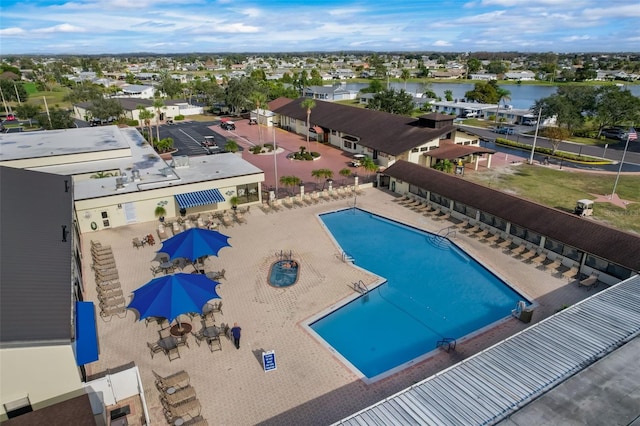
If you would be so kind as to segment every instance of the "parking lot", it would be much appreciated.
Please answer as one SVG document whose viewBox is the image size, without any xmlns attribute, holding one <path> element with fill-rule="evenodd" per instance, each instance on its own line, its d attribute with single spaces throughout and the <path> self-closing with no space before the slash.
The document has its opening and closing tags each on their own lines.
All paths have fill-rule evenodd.
<svg viewBox="0 0 640 426">
<path fill-rule="evenodd" d="M 210 129 L 218 123 L 216 122 L 204 122 L 178 121 L 173 124 L 160 125 L 160 139 L 171 137 L 174 141 L 174 146 L 178 151 L 173 155 L 184 155 L 191 156 L 207 154 L 207 149 L 200 144 L 205 140 L 205 136 L 214 136 L 216 143 L 222 148 L 226 142 L 227 137 Z M 155 128 L 153 128 L 154 133 L 155 135 Z"/>
</svg>

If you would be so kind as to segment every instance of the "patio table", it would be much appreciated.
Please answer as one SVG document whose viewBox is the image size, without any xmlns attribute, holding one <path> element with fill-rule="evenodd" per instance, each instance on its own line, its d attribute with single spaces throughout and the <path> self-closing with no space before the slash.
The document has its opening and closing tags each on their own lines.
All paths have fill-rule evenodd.
<svg viewBox="0 0 640 426">
<path fill-rule="evenodd" d="M 158 341 L 158 345 L 162 347 L 165 351 L 168 351 L 177 348 L 177 341 L 174 336 L 168 336 L 163 338 Z"/>
<path fill-rule="evenodd" d="M 173 336 L 180 337 L 185 335 L 191 332 L 192 330 L 192 325 L 189 323 L 182 323 L 171 326 L 170 333 Z"/>
<path fill-rule="evenodd" d="M 203 335 L 208 338 L 215 338 L 219 336 L 220 335 L 220 331 L 218 327 L 216 326 L 210 326 L 203 329 L 202 332 Z"/>
</svg>

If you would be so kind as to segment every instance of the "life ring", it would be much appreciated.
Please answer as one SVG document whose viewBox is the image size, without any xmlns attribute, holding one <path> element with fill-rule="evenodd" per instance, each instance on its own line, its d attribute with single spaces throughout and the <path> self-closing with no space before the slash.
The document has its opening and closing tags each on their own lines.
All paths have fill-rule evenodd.
<svg viewBox="0 0 640 426">
<path fill-rule="evenodd" d="M 96 222 L 91 222 L 90 226 L 92 230 L 95 230 L 93 231 L 97 230 L 98 226 L 97 226 Z"/>
</svg>

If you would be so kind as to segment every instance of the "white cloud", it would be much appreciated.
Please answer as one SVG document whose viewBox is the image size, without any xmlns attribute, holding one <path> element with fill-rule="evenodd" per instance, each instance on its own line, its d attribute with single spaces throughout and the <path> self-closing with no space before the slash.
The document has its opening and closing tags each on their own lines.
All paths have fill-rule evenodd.
<svg viewBox="0 0 640 426">
<path fill-rule="evenodd" d="M 10 27 L 12 28 L 1 29 L 0 31 L 0 35 L 5 36 L 14 36 L 23 35 L 26 33 L 22 28 L 14 27 Z"/>
<path fill-rule="evenodd" d="M 34 33 L 78 33 L 85 32 L 85 29 L 83 28 L 68 24 L 62 24 L 51 27 L 33 30 Z"/>
<path fill-rule="evenodd" d="M 433 46 L 440 47 L 448 47 L 453 45 L 450 42 L 442 40 L 438 40 L 433 43 Z"/>
</svg>

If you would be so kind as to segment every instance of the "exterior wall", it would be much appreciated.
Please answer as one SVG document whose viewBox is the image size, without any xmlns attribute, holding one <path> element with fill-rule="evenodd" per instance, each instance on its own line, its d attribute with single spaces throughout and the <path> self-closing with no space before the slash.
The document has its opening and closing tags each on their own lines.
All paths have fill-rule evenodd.
<svg viewBox="0 0 640 426">
<path fill-rule="evenodd" d="M 132 223 L 147 222 L 157 220 L 154 213 L 157 206 L 163 204 L 167 213 L 165 217 L 169 218 L 179 216 L 179 206 L 175 200 L 174 195 L 214 188 L 219 190 L 228 199 L 235 194 L 236 186 L 258 183 L 258 195 L 261 195 L 260 183 L 264 181 L 264 174 L 256 174 L 215 181 L 204 182 L 195 184 L 175 186 L 158 189 L 134 192 L 106 197 L 84 200 L 77 200 L 75 204 L 80 232 L 84 233 L 93 231 L 91 224 L 95 222 L 96 230 L 106 229 L 103 224 L 102 211 L 107 213 L 110 228 L 122 226 Z M 227 202 L 214 205 L 207 205 L 187 210 L 189 215 L 206 211 L 231 209 L 231 204 Z M 132 203 L 132 207 L 135 212 L 135 221 L 131 220 L 128 223 L 126 213 L 127 203 Z M 230 197 L 225 194 L 229 191 L 234 191 Z M 129 185 L 133 185 L 137 182 L 130 182 Z"/>
<path fill-rule="evenodd" d="M 71 345 L 29 347 L 25 348 L 13 348 L 0 350 L 0 363 L 2 370 L 0 377 L 0 420 L 6 420 L 5 403 L 12 402 L 28 396 L 30 402 L 34 410 L 46 407 L 84 393 L 79 372 Z"/>
<path fill-rule="evenodd" d="M 122 148 L 118 149 L 82 153 L 60 156 L 52 156 L 38 157 L 14 160 L 3 161 L 0 163 L 4 166 L 23 169 L 30 168 L 30 169 L 55 165 L 70 164 L 97 161 L 102 161 L 106 159 L 112 158 L 131 157 L 131 148 Z"/>
</svg>

